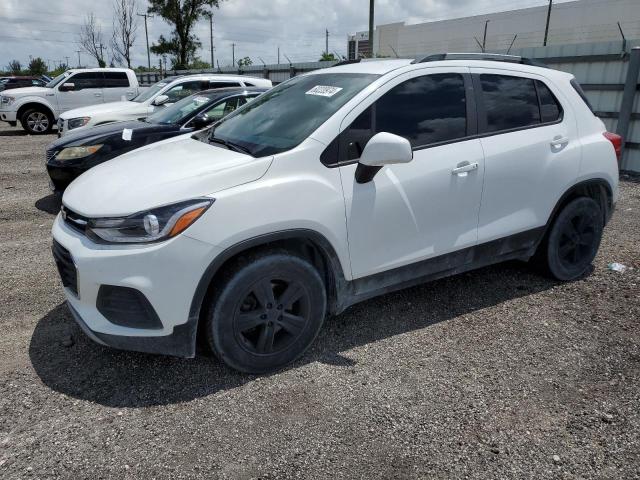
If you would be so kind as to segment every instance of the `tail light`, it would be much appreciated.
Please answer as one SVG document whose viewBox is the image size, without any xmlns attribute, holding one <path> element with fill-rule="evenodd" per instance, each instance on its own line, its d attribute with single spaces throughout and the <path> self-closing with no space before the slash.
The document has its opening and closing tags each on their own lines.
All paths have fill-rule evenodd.
<svg viewBox="0 0 640 480">
<path fill-rule="evenodd" d="M 622 136 L 614 133 L 608 132 L 604 132 L 603 134 L 605 138 L 607 138 L 613 145 L 618 162 L 621 160 L 621 154 L 622 150 L 623 140 Z"/>
</svg>

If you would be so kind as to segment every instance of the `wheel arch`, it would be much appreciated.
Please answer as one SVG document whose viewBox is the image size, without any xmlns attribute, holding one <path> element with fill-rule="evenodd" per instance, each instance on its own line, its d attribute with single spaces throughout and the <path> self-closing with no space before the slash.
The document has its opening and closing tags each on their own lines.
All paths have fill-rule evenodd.
<svg viewBox="0 0 640 480">
<path fill-rule="evenodd" d="M 28 101 L 19 107 L 16 114 L 16 118 L 19 122 L 23 114 L 29 109 L 34 108 L 42 110 L 46 110 L 50 114 L 55 122 L 56 118 L 54 111 L 50 106 L 45 103 L 36 101 Z"/>
<path fill-rule="evenodd" d="M 609 182 L 603 178 L 593 178 L 576 183 L 568 188 L 555 205 L 549 217 L 542 236 L 541 235 L 540 242 L 545 240 L 552 225 L 557 216 L 568 203 L 577 198 L 582 197 L 588 197 L 593 199 L 599 204 L 602 211 L 604 225 L 608 222 L 613 212 L 613 189 Z"/>
<path fill-rule="evenodd" d="M 308 260 L 319 270 L 327 289 L 328 313 L 335 314 L 345 309 L 344 300 L 347 295 L 347 284 L 342 266 L 334 248 L 324 236 L 316 231 L 304 229 L 292 229 L 262 235 L 242 241 L 226 249 L 212 261 L 203 274 L 197 286 L 190 306 L 189 321 L 197 325 L 202 325 L 200 320 L 205 311 L 204 307 L 214 294 L 215 281 L 224 270 L 228 266 L 241 255 L 251 252 L 273 250 L 271 249 L 287 250 Z"/>
</svg>

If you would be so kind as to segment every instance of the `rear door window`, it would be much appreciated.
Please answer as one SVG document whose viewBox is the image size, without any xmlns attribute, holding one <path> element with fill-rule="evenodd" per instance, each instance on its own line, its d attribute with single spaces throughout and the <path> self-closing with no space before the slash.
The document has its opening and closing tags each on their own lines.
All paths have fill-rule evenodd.
<svg viewBox="0 0 640 480">
<path fill-rule="evenodd" d="M 540 111 L 535 86 L 533 79 L 503 75 L 481 74 L 480 79 L 482 94 L 482 98 L 486 114 L 486 132 L 493 132 L 516 129 L 541 123 Z"/>
<path fill-rule="evenodd" d="M 104 72 L 104 88 L 126 88 L 130 86 L 128 77 L 125 72 Z"/>
<path fill-rule="evenodd" d="M 242 85 L 238 82 L 222 82 L 210 81 L 209 84 L 209 88 L 214 89 L 232 87 L 239 87 Z"/>
</svg>

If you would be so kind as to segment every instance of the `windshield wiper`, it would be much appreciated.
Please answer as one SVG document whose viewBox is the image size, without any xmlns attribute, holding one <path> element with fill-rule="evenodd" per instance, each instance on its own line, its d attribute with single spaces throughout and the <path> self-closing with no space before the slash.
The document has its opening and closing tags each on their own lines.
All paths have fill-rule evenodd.
<svg viewBox="0 0 640 480">
<path fill-rule="evenodd" d="M 228 148 L 229 150 L 233 150 L 240 153 L 244 153 L 253 156 L 250 150 L 243 146 L 211 135 L 208 139 L 209 143 L 214 143 L 222 145 Z"/>
</svg>

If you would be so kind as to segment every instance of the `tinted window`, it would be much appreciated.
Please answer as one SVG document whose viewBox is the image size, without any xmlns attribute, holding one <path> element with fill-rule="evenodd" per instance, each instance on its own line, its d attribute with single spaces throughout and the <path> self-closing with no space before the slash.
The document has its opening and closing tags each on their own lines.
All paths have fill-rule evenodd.
<svg viewBox="0 0 640 480">
<path fill-rule="evenodd" d="M 129 87 L 129 81 L 126 72 L 104 72 L 104 84 L 105 88 L 116 88 Z"/>
<path fill-rule="evenodd" d="M 540 123 L 540 114 L 537 96 L 533 80 L 525 78 L 508 76 L 482 74 L 480 78 L 483 98 L 487 119 L 487 131 L 492 132 L 518 128 Z"/>
<path fill-rule="evenodd" d="M 213 82 L 209 82 L 209 88 L 213 89 L 231 87 L 238 87 L 242 85 L 238 82 L 215 82 L 211 81 Z"/>
<path fill-rule="evenodd" d="M 552 93 L 546 85 L 540 81 L 536 81 L 536 85 L 539 99 L 542 122 L 553 122 L 560 119 L 562 110 L 558 102 Z"/>
<path fill-rule="evenodd" d="M 169 102 L 172 103 L 176 102 L 191 95 L 207 88 L 208 88 L 208 82 L 198 81 L 192 81 L 190 82 L 185 82 L 181 84 L 175 86 L 165 93 L 165 94 L 169 96 Z"/>
<path fill-rule="evenodd" d="M 353 160 L 359 158 L 365 145 L 375 133 L 388 132 L 401 136 L 409 140 L 414 148 L 416 147 L 463 138 L 467 135 L 466 114 L 466 97 L 463 77 L 458 74 L 434 74 L 411 79 L 393 88 L 360 115 L 356 119 L 342 135 L 341 150 L 346 153 L 346 160 Z"/>
<path fill-rule="evenodd" d="M 455 74 L 434 74 L 411 79 L 395 87 L 376 102 L 375 115 L 375 131 L 392 133 L 408 139 L 414 147 L 461 138 L 466 135 L 466 99 L 463 75 Z"/>
<path fill-rule="evenodd" d="M 90 88 L 102 88 L 103 81 L 102 72 L 85 72 L 83 73 L 78 73 L 74 75 L 65 81 L 65 83 L 73 83 L 75 86 L 75 90 L 78 90 Z"/>
<path fill-rule="evenodd" d="M 244 99 L 240 97 L 236 97 L 234 98 L 230 98 L 207 110 L 205 113 L 212 120 L 216 121 L 231 113 L 245 103 L 246 103 Z"/>
</svg>

